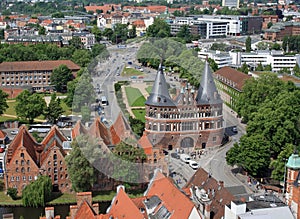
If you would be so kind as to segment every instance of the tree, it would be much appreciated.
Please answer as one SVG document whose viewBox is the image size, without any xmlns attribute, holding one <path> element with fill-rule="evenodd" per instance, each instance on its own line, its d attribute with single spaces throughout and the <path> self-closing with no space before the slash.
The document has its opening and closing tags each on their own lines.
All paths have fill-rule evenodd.
<svg viewBox="0 0 300 219">
<path fill-rule="evenodd" d="M 95 35 L 95 38 L 98 43 L 101 39 L 101 36 L 102 34 L 100 29 L 99 29 L 95 24 L 91 30 L 91 33 Z"/>
<path fill-rule="evenodd" d="M 45 115 L 49 122 L 53 124 L 55 124 L 58 118 L 62 115 L 64 111 L 60 104 L 60 99 L 56 97 L 56 95 L 54 92 L 51 96 L 51 99 L 49 104 L 45 111 Z"/>
<path fill-rule="evenodd" d="M 281 48 L 280 44 L 276 43 L 273 44 L 271 49 L 274 50 L 281 50 Z"/>
<path fill-rule="evenodd" d="M 82 152 L 80 148 L 80 147 L 84 147 L 87 145 L 88 141 L 86 141 L 86 136 L 82 136 L 81 138 L 80 136 L 75 139 L 77 140 L 72 142 L 72 149 L 70 153 L 66 158 L 66 161 L 70 178 L 72 182 L 72 187 L 74 191 L 79 192 L 83 192 L 90 191 L 94 184 L 96 180 L 96 174 L 95 170 L 87 158 Z"/>
<path fill-rule="evenodd" d="M 74 62 L 82 67 L 86 67 L 90 62 L 92 57 L 91 58 L 91 54 L 89 50 L 79 49 L 81 50 L 77 50 L 73 53 L 72 57 L 72 61 L 74 61 Z"/>
<path fill-rule="evenodd" d="M 251 78 L 246 81 L 243 87 L 243 92 L 239 96 L 237 100 L 237 111 L 239 115 L 243 117 L 244 122 L 251 120 L 254 114 L 259 108 L 262 103 L 267 99 L 271 99 L 275 98 L 277 94 L 281 91 L 284 86 L 284 84 L 281 80 L 277 78 L 277 75 L 269 73 L 264 73 L 258 79 Z"/>
<path fill-rule="evenodd" d="M 211 68 L 214 72 L 218 70 L 219 69 L 217 64 L 213 59 L 209 58 L 208 57 L 208 61 Z"/>
<path fill-rule="evenodd" d="M 60 66 L 54 69 L 52 73 L 50 78 L 51 82 L 51 84 L 55 86 L 56 91 L 61 92 L 66 92 L 67 83 L 73 79 L 72 71 L 65 65 L 60 65 Z"/>
<path fill-rule="evenodd" d="M 192 39 L 191 34 L 189 28 L 189 26 L 188 25 L 185 25 L 181 26 L 177 34 L 176 33 L 176 37 L 178 37 L 184 40 L 185 42 L 186 43 L 191 42 L 191 37 Z"/>
<path fill-rule="evenodd" d="M 252 175 L 256 176 L 264 172 L 270 163 L 270 155 L 269 153 L 270 145 L 266 143 L 263 135 L 255 135 L 251 136 L 243 135 L 240 140 L 240 144 L 235 143 L 233 148 L 228 151 L 226 155 L 226 160 L 228 164 L 232 165 L 236 165 L 242 167 Z"/>
<path fill-rule="evenodd" d="M 52 188 L 52 183 L 50 177 L 46 176 L 39 176 L 37 180 L 33 182 L 26 186 L 22 192 L 22 201 L 24 206 L 29 207 L 40 207 L 40 206 L 44 207 L 46 202 L 50 200 Z"/>
<path fill-rule="evenodd" d="M 69 41 L 69 45 L 75 47 L 77 49 L 82 49 L 83 47 L 83 43 L 81 41 L 80 37 L 76 36 L 75 36 L 70 40 Z"/>
<path fill-rule="evenodd" d="M 238 68 L 238 70 L 246 74 L 248 74 L 249 70 L 248 65 L 244 62 L 240 68 Z"/>
<path fill-rule="evenodd" d="M 46 103 L 44 99 L 41 95 L 34 93 L 35 94 L 30 94 L 29 90 L 25 90 L 19 94 L 16 99 L 16 104 L 15 108 L 17 116 L 23 119 L 28 119 L 29 123 L 33 123 L 34 119 L 35 118 L 43 114 L 44 111 L 46 107 Z"/>
<path fill-rule="evenodd" d="M 139 136 L 142 136 L 144 129 L 145 125 L 144 122 L 138 119 L 136 119 L 130 116 L 129 119 L 130 124 L 133 131 L 133 132 Z"/>
<path fill-rule="evenodd" d="M 134 25 L 133 24 L 131 29 L 129 29 L 129 33 L 128 34 L 129 38 L 135 38 L 137 35 L 136 30 L 136 26 Z"/>
<path fill-rule="evenodd" d="M 110 28 L 105 28 L 103 32 L 103 37 L 104 35 L 107 39 L 112 40 L 113 30 Z"/>
<path fill-rule="evenodd" d="M 268 29 L 272 27 L 273 25 L 272 21 L 271 23 L 270 21 L 267 25 L 267 27 Z"/>
<path fill-rule="evenodd" d="M 96 44 L 92 47 L 91 54 L 93 58 L 94 58 L 98 56 L 101 56 L 101 58 L 107 58 L 109 56 L 109 52 L 107 50 L 106 45 L 102 44 Z"/>
<path fill-rule="evenodd" d="M 18 194 L 18 192 L 16 188 L 8 188 L 7 193 L 13 200 L 17 200 L 18 198 L 17 192 Z"/>
<path fill-rule="evenodd" d="M 38 30 L 38 34 L 41 35 L 46 35 L 46 31 L 45 27 L 41 26 L 39 26 Z"/>
<path fill-rule="evenodd" d="M 72 104 L 72 110 L 75 112 L 81 112 L 81 108 L 84 106 L 89 106 L 93 103 L 95 102 L 95 95 L 94 88 L 92 84 L 92 79 L 87 69 L 86 68 L 78 80 L 78 84 L 77 82 L 76 85 L 74 92 Z"/>
<path fill-rule="evenodd" d="M 4 92 L 0 89 L 0 115 L 4 113 L 8 107 L 7 102 L 6 103 L 8 96 L 8 94 Z"/>
<path fill-rule="evenodd" d="M 225 51 L 226 47 L 226 44 L 224 43 L 213 43 L 210 49 L 213 50 Z"/>
<path fill-rule="evenodd" d="M 90 107 L 88 106 L 82 106 L 81 108 L 82 122 L 85 122 L 83 123 L 90 121 L 91 113 Z"/>
<path fill-rule="evenodd" d="M 257 66 L 255 70 L 258 71 L 263 71 L 264 69 L 264 68 L 261 62 L 257 65 Z"/>
<path fill-rule="evenodd" d="M 293 69 L 293 72 L 295 76 L 300 77 L 300 68 L 298 64 L 297 62 Z"/>
<path fill-rule="evenodd" d="M 250 52 L 251 50 L 251 38 L 249 35 L 246 39 L 245 45 L 246 47 L 246 52 Z"/>
<path fill-rule="evenodd" d="M 171 33 L 170 27 L 164 20 L 157 18 L 156 17 L 152 25 L 149 26 L 147 30 L 146 35 L 150 37 L 159 37 L 161 38 L 168 37 L 172 34 Z"/>
</svg>

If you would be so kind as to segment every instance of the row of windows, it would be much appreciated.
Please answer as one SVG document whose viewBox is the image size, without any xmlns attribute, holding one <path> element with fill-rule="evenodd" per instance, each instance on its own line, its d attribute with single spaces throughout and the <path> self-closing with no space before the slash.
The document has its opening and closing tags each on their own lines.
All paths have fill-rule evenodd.
<svg viewBox="0 0 300 219">
<path fill-rule="evenodd" d="M 12 74 L 17 75 L 27 75 L 32 74 L 36 75 L 36 74 L 40 75 L 41 74 L 50 74 L 53 72 L 51 71 L 35 71 L 33 72 L 1 72 L 1 75 L 8 75 Z"/>
<path fill-rule="evenodd" d="M 10 77 L 2 77 L 2 80 L 14 80 L 14 79 L 18 80 L 20 78 L 20 80 L 23 80 L 23 78 L 26 80 L 31 79 L 29 80 L 36 79 L 46 79 L 46 76 L 23 76 L 25 77 L 21 76 L 19 77 L 17 76 L 12 76 Z M 48 75 L 47 78 L 50 78 L 50 75 Z"/>
<path fill-rule="evenodd" d="M 20 181 L 20 177 L 18 176 L 15 177 L 13 176 L 12 175 L 10 181 L 12 182 L 16 180 L 16 181 Z M 32 176 L 28 176 L 28 181 L 32 181 Z M 23 176 L 22 179 L 24 181 L 26 181 L 27 177 L 26 179 L 26 176 Z"/>
<path fill-rule="evenodd" d="M 21 173 L 25 173 L 25 169 L 23 166 L 21 169 Z M 18 173 L 19 172 L 19 168 L 17 167 L 15 171 L 16 172 Z M 31 172 L 29 171 L 31 170 L 29 166 L 27 169 L 27 172 Z"/>
<path fill-rule="evenodd" d="M 41 81 L 37 81 L 39 82 L 35 81 L 34 82 L 32 81 L 28 81 L 30 82 L 26 81 L 23 83 L 22 80 L 19 84 L 19 82 L 13 83 L 15 82 L 6 82 L 6 84 L 3 80 L 2 85 L 6 85 L 4 84 L 9 85 L 17 85 L 21 84 L 19 85 L 26 84 L 51 84 L 51 83 L 50 81 L 46 82 L 48 81 L 43 81 L 43 82 Z"/>
<path fill-rule="evenodd" d="M 20 164 L 22 165 L 20 166 L 24 166 L 25 165 L 25 161 L 26 160 L 21 160 Z M 15 163 L 17 166 L 19 164 L 19 160 L 16 160 Z M 26 164 L 27 162 L 27 165 L 30 165 L 30 160 L 27 160 Z M 24 159 L 24 157 L 20 157 L 23 158 Z"/>
</svg>

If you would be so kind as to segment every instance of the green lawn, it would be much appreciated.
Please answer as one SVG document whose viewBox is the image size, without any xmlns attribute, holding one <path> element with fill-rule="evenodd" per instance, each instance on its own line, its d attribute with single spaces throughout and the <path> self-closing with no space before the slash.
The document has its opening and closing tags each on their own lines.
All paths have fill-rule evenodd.
<svg viewBox="0 0 300 219">
<path fill-rule="evenodd" d="M 124 69 L 121 75 L 124 76 L 137 76 L 144 75 L 142 72 L 133 68 L 124 68 Z"/>
<path fill-rule="evenodd" d="M 140 120 L 144 122 L 145 122 L 145 109 L 132 109 L 132 111 L 135 116 L 135 118 Z"/>
<path fill-rule="evenodd" d="M 144 106 L 145 104 L 146 99 L 145 98 L 142 94 L 139 89 L 130 87 L 125 87 L 125 89 L 129 105 L 132 107 L 139 106 Z"/>
<path fill-rule="evenodd" d="M 152 90 L 152 87 L 154 86 L 148 86 L 146 89 L 146 91 L 150 94 Z"/>
<path fill-rule="evenodd" d="M 5 114 L 12 115 L 16 115 L 15 108 L 16 104 L 15 100 L 14 102 L 10 101 L 8 101 L 7 104 L 9 107 L 6 109 Z"/>
</svg>

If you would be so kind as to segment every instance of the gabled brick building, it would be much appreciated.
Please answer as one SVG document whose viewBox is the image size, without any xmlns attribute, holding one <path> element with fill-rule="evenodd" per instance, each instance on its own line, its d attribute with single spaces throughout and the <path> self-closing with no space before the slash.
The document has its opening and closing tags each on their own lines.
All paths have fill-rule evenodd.
<svg viewBox="0 0 300 219">
<path fill-rule="evenodd" d="M 47 175 L 51 178 L 54 190 L 60 190 L 64 192 L 71 190 L 71 183 L 68 176 L 66 163 L 64 159 L 67 153 L 63 150 L 62 143 L 67 140 L 59 131 L 56 126 L 52 127 L 49 133 L 41 143 L 37 143 L 24 125 L 19 128 L 18 133 L 8 147 L 6 161 L 6 169 L 4 175 L 6 189 L 11 188 L 16 188 L 19 194 L 21 194 L 26 185 L 27 185 L 34 180 L 40 175 Z"/>
<path fill-rule="evenodd" d="M 145 132 L 153 146 L 166 149 L 181 148 L 203 148 L 220 146 L 223 138 L 224 130 L 223 123 L 222 106 L 223 102 L 220 97 L 217 91 L 208 62 L 206 60 L 204 71 L 202 75 L 200 85 L 197 92 L 188 83 L 182 88 L 180 93 L 175 100 L 170 97 L 162 66 L 160 64 L 152 90 L 145 104 L 146 112 Z"/>
</svg>

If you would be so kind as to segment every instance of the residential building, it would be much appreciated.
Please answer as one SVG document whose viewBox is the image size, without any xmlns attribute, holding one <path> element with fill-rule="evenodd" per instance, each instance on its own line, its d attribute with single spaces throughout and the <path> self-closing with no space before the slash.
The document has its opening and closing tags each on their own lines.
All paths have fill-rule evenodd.
<svg viewBox="0 0 300 219">
<path fill-rule="evenodd" d="M 18 133 L 8 147 L 5 162 L 5 167 L 4 180 L 6 189 L 11 188 L 16 188 L 19 194 L 21 194 L 26 185 L 37 179 L 38 175 L 45 175 L 51 178 L 54 190 L 59 190 L 65 192 L 71 192 L 71 183 L 68 176 L 66 164 L 64 158 L 66 154 L 62 147 L 62 143 L 66 140 L 55 125 L 50 131 L 43 141 L 42 143 L 37 143 L 24 125 L 19 128 Z"/>
<path fill-rule="evenodd" d="M 27 45 L 46 44 L 54 44 L 58 46 L 58 47 L 62 47 L 63 43 L 62 40 L 63 40 L 61 36 L 51 36 L 33 35 L 18 35 L 14 36 L 8 36 L 5 41 L 6 43 L 11 44 L 22 44 Z"/>
<path fill-rule="evenodd" d="M 229 67 L 223 67 L 215 72 L 213 75 L 214 75 L 216 85 L 218 89 L 218 91 L 224 103 L 234 110 L 236 110 L 236 103 L 237 99 L 241 93 L 245 81 L 251 78 L 251 76 L 239 71 Z"/>
<path fill-rule="evenodd" d="M 180 92 L 174 100 L 170 97 L 162 66 L 159 67 L 152 90 L 145 104 L 146 114 L 145 133 L 154 147 L 158 147 L 166 149 L 181 148 L 187 149 L 192 148 L 202 148 L 220 146 L 223 138 L 224 129 L 223 124 L 222 105 L 223 103 L 217 91 L 211 71 L 208 62 L 206 61 L 199 88 L 196 92 L 194 88 L 187 83 L 184 84 Z"/>
<path fill-rule="evenodd" d="M 200 214 L 202 219 L 218 219 L 224 217 L 224 209 L 226 205 L 230 204 L 231 201 L 235 200 L 235 198 L 224 186 L 224 182 L 218 181 L 212 176 L 202 168 L 200 167 L 186 184 L 183 188 L 184 191 L 189 194 L 191 198 L 195 204 Z"/>
<path fill-rule="evenodd" d="M 33 61 L 11 62 L 2 62 L 0 65 L 0 83 L 1 87 L 7 88 L 11 88 L 30 87 L 35 91 L 43 91 L 52 89 L 51 84 L 51 75 L 54 69 L 62 65 L 66 65 L 70 69 L 74 75 L 80 70 L 80 67 L 71 61 L 69 60 L 57 60 L 53 61 Z"/>
<path fill-rule="evenodd" d="M 279 15 L 260 15 L 261 18 L 262 16 L 263 21 L 262 25 L 262 29 L 268 29 L 268 24 L 271 23 L 272 23 L 272 25 L 276 24 L 279 21 L 278 16 Z"/>
<path fill-rule="evenodd" d="M 224 219 L 234 219 L 238 218 L 243 219 L 266 219 L 264 218 L 281 219 L 283 218 L 288 219 L 293 219 L 294 217 L 292 213 L 290 208 L 283 203 L 279 198 L 274 195 L 266 194 L 267 195 L 256 196 L 252 198 L 247 202 L 237 201 L 231 201 L 230 205 L 225 205 L 225 210 Z"/>
<path fill-rule="evenodd" d="M 239 8 L 240 1 L 238 0 L 222 0 L 222 6 L 225 7 L 225 6 L 230 8 L 234 7 L 235 8 Z"/>
<path fill-rule="evenodd" d="M 77 33 L 73 33 L 73 37 L 79 37 L 85 49 L 91 49 L 95 44 L 95 35 L 88 32 L 75 32 Z"/>
<path fill-rule="evenodd" d="M 285 184 L 285 199 L 287 204 L 292 208 L 294 212 L 299 212 L 299 203 L 300 205 L 298 198 L 295 196 L 299 194 L 298 182 L 300 169 L 300 159 L 299 155 L 294 153 L 289 157 L 285 167 L 285 173 L 286 175 L 284 176 L 286 181 L 284 182 Z"/>
<path fill-rule="evenodd" d="M 268 40 L 277 41 L 282 41 L 285 36 L 293 36 L 300 35 L 300 23 L 298 22 L 278 22 L 270 27 L 270 28 L 265 30 L 264 37 L 264 39 Z"/>
</svg>

